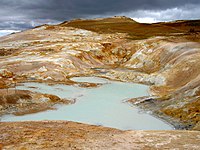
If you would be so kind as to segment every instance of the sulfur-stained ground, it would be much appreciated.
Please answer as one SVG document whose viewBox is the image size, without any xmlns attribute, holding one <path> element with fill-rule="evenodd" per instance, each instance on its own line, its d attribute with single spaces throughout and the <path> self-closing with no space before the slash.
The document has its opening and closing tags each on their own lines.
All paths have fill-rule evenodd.
<svg viewBox="0 0 200 150">
<path fill-rule="evenodd" d="M 124 81 L 141 83 L 150 85 L 150 96 L 156 98 L 149 101 L 150 105 L 143 104 L 154 113 L 164 114 L 178 122 L 191 126 L 188 129 L 200 130 L 200 109 L 199 105 L 200 87 L 200 20 L 168 22 L 170 23 L 142 24 L 138 23 L 129 18 L 123 17 L 108 18 L 91 20 L 76 20 L 70 21 L 57 25 L 45 25 L 32 29 L 0 38 L 0 113 L 12 113 L 13 109 L 23 108 L 19 111 L 23 114 L 40 111 L 37 109 L 29 110 L 25 110 L 27 100 L 34 103 L 41 95 L 49 98 L 50 102 L 54 99 L 50 106 L 62 101 L 54 95 L 42 95 L 26 91 L 25 97 L 19 93 L 8 93 L 9 90 L 22 82 L 37 82 L 71 84 L 70 77 L 79 76 L 97 76 Z M 198 131 L 124 131 L 69 122 L 57 122 L 48 122 L 0 123 L 0 141 L 5 149 L 95 149 L 199 149 L 199 141 L 200 137 Z M 98 85 L 85 84 L 80 86 L 89 87 Z"/>
<path fill-rule="evenodd" d="M 200 150 L 200 132 L 196 131 L 122 131 L 115 129 L 95 126 L 78 123 L 62 121 L 44 121 L 42 122 L 20 122 L 4 123 L 0 123 L 0 142 L 3 146 L 3 149 L 17 150 L 36 149 L 57 150 L 61 149 L 78 150 L 100 150 L 113 149 L 136 150 L 142 150 L 140 149 L 149 150 L 159 149 L 194 150 Z"/>
</svg>

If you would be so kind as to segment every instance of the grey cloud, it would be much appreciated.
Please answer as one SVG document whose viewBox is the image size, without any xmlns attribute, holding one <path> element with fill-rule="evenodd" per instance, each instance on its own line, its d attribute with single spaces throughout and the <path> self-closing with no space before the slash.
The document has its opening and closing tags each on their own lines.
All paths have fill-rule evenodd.
<svg viewBox="0 0 200 150">
<path fill-rule="evenodd" d="M 182 20 L 192 20 L 190 19 L 196 20 L 200 18 L 200 10 L 198 6 L 194 5 L 189 5 L 187 6 L 181 7 L 167 8 L 169 9 L 159 10 L 141 10 L 126 12 L 120 13 L 116 15 L 118 15 L 127 16 L 132 18 L 136 20 L 137 21 L 141 21 L 158 22 L 165 21 Z"/>
<path fill-rule="evenodd" d="M 132 18 L 142 17 L 143 14 L 139 14 L 138 12 L 145 12 L 145 16 L 156 17 L 160 17 L 152 14 L 152 12 L 161 12 L 172 9 L 172 10 L 176 8 L 185 12 L 189 11 L 192 13 L 187 13 L 187 19 L 192 17 L 193 14 L 192 11 L 191 6 L 200 9 L 200 0 L 31 0 L 33 1 L 25 0 L 0 0 L 0 29 L 24 29 L 34 27 L 32 26 L 47 23 L 54 23 L 63 21 L 75 18 L 85 18 L 99 16 L 110 16 L 120 14 L 131 14 Z M 166 14 L 173 17 L 170 18 L 176 19 L 180 18 L 177 13 L 175 16 L 172 11 L 170 15 L 170 13 Z M 199 15 L 195 17 L 200 17 Z M 166 17 L 167 19 L 171 17 Z"/>
<path fill-rule="evenodd" d="M 29 22 L 22 22 L 16 21 L 18 22 L 8 21 L 9 22 L 5 22 L 0 24 L 0 28 L 1 30 L 8 29 L 9 26 L 9 30 L 17 30 L 15 29 L 20 30 L 21 30 L 29 28 L 32 28 L 33 27 L 31 23 Z"/>
</svg>

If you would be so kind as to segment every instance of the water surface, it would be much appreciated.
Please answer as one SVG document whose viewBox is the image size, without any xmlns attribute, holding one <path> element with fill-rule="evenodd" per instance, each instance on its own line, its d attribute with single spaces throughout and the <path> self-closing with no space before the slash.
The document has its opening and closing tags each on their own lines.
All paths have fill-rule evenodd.
<svg viewBox="0 0 200 150">
<path fill-rule="evenodd" d="M 164 130 L 173 129 L 170 125 L 146 113 L 141 113 L 138 108 L 130 106 L 129 104 L 124 102 L 126 100 L 130 98 L 138 97 L 143 96 L 148 96 L 148 86 L 139 84 L 127 83 L 112 81 L 106 79 L 94 77 L 78 77 L 71 79 L 78 82 L 104 83 L 101 87 L 91 88 L 83 88 L 76 86 L 72 86 L 59 84 L 55 85 L 50 85 L 43 83 L 25 83 L 21 86 L 18 86 L 17 89 L 26 90 L 30 90 L 43 93 L 53 94 L 58 96 L 62 98 L 73 99 L 77 99 L 76 103 L 71 105 L 57 106 L 58 110 L 50 110 L 38 113 L 21 116 L 16 116 L 12 115 L 3 117 L 1 121 L 16 121 L 39 120 L 65 120 L 78 122 L 116 128 L 124 130 Z M 30 88 L 35 87 L 37 88 Z"/>
</svg>

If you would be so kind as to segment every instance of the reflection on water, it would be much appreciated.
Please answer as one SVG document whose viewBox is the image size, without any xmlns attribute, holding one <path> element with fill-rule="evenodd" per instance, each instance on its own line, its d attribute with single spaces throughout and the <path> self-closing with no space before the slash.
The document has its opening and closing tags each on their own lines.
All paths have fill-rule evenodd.
<svg viewBox="0 0 200 150">
<path fill-rule="evenodd" d="M 126 103 L 123 102 L 124 99 L 143 96 L 148 96 L 148 86 L 139 84 L 116 82 L 118 81 L 110 81 L 106 79 L 94 77 L 77 77 L 72 79 L 73 80 L 79 82 L 104 83 L 108 83 L 96 88 L 82 88 L 74 86 L 65 85 L 59 84 L 50 86 L 46 84 L 42 83 L 26 83 L 22 86 L 18 86 L 17 89 L 23 89 L 30 90 L 38 92 L 52 94 L 57 95 L 62 98 L 75 99 L 76 97 L 77 101 L 75 104 L 69 105 L 59 106 L 57 110 L 51 110 L 43 112 L 21 116 L 7 116 L 3 117 L 2 121 L 14 121 L 37 120 L 64 120 L 73 121 L 110 127 L 126 130 L 132 129 L 135 130 L 164 130 L 173 129 L 168 124 L 148 114 L 143 113 L 139 113 L 137 107 L 132 107 Z"/>
</svg>

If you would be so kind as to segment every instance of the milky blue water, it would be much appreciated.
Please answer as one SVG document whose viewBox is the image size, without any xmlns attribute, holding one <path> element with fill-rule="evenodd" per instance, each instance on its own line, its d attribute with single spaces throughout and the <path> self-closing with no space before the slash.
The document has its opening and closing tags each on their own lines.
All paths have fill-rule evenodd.
<svg viewBox="0 0 200 150">
<path fill-rule="evenodd" d="M 130 105 L 124 101 L 131 98 L 143 96 L 148 96 L 148 86 L 140 84 L 126 83 L 115 81 L 111 81 L 106 79 L 94 77 L 78 77 L 71 79 L 78 82 L 102 83 L 104 85 L 94 88 L 83 88 L 76 86 L 72 86 L 59 84 L 55 85 L 50 85 L 43 83 L 25 83 L 21 86 L 18 86 L 17 89 L 25 90 L 29 90 L 37 92 L 46 93 L 56 95 L 62 98 L 72 99 L 76 99 L 76 103 L 71 105 L 67 105 L 57 106 L 57 110 L 50 110 L 33 114 L 30 114 L 22 116 L 17 116 L 11 115 L 2 117 L 2 121 L 17 121 L 40 120 L 65 120 L 78 122 L 90 124 L 116 128 L 124 130 L 163 130 L 174 129 L 170 125 L 158 119 L 147 113 L 142 112 L 137 108 Z"/>
</svg>

